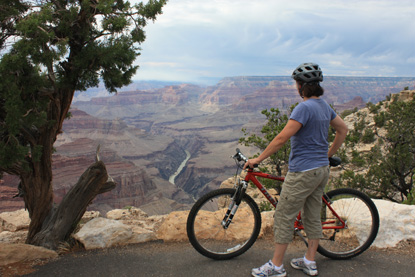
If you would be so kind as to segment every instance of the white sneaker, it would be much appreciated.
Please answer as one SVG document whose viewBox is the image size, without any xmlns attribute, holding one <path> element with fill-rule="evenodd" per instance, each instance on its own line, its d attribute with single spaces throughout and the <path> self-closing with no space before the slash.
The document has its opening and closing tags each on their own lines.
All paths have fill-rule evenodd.
<svg viewBox="0 0 415 277">
<path fill-rule="evenodd" d="M 286 276 L 286 272 L 283 266 L 282 267 L 280 270 L 276 270 L 275 267 L 271 261 L 270 259 L 270 261 L 266 263 L 262 266 L 261 267 L 252 269 L 252 276 L 263 277 L 275 277 Z"/>
<path fill-rule="evenodd" d="M 305 258 L 295 258 L 297 259 L 292 259 L 290 264 L 293 268 L 301 270 L 306 274 L 310 276 L 314 276 L 318 275 L 318 273 L 317 266 L 315 261 L 312 261 L 311 264 L 307 265 L 305 264 L 304 259 Z"/>
</svg>

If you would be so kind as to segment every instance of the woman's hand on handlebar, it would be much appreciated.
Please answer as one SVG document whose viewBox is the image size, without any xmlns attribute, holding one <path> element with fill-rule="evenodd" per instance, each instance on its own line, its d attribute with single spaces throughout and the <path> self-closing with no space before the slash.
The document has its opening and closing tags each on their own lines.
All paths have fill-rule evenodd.
<svg viewBox="0 0 415 277">
<path fill-rule="evenodd" d="M 257 158 L 253 158 L 255 159 L 249 159 L 245 164 L 243 168 L 245 170 L 247 167 L 252 168 L 256 167 L 260 162 Z"/>
</svg>

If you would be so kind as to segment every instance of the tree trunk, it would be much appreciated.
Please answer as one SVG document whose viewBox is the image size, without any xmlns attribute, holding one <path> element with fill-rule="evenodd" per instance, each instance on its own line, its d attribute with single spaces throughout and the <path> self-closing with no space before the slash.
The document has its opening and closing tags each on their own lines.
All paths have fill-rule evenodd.
<svg viewBox="0 0 415 277">
<path fill-rule="evenodd" d="M 33 238 L 42 228 L 43 223 L 52 210 L 53 200 L 52 175 L 51 167 L 48 168 L 47 166 L 41 167 L 40 162 L 32 164 L 32 171 L 20 175 L 21 183 L 24 193 L 23 198 L 31 220 L 29 227 L 28 237 L 27 235 L 26 243 L 31 244 Z"/>
<path fill-rule="evenodd" d="M 60 243 L 68 239 L 82 217 L 88 206 L 97 195 L 111 190 L 115 187 L 115 183 L 108 176 L 105 165 L 102 161 L 98 161 L 91 165 L 82 175 L 78 181 L 64 197 L 60 205 L 51 209 L 47 217 L 41 222 L 41 227 L 40 231 L 36 232 L 33 237 L 28 237 L 27 243 L 40 246 L 51 249 L 57 249 Z M 36 218 L 32 218 L 32 220 L 39 220 Z"/>
</svg>

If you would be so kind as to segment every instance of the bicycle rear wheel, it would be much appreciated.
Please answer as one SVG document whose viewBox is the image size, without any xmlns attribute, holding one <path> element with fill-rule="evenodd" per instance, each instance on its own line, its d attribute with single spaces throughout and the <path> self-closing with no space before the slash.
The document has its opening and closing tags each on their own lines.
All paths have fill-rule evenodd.
<svg viewBox="0 0 415 277">
<path fill-rule="evenodd" d="M 234 216 L 230 225 L 226 229 L 221 225 L 229 206 L 232 201 L 232 197 L 235 193 L 237 189 L 226 189 L 215 190 L 203 196 L 195 203 L 190 212 L 187 221 L 187 234 L 190 242 L 198 252 L 207 257 L 218 260 L 230 259 L 246 252 L 253 244 L 259 235 L 261 224 L 261 215 L 258 207 L 254 200 L 248 195 L 244 194 L 238 209 Z"/>
<path fill-rule="evenodd" d="M 368 249 L 375 239 L 379 228 L 379 215 L 376 206 L 370 198 L 362 192 L 353 189 L 343 188 L 331 191 L 327 193 L 328 201 L 335 212 L 346 224 L 345 228 L 339 229 L 324 229 L 343 225 L 333 213 L 327 205 L 323 202 L 323 206 L 321 211 L 321 215 L 323 228 L 323 237 L 320 241 L 319 246 L 317 251 L 321 254 L 329 258 L 336 259 L 348 259 L 356 256 Z"/>
</svg>

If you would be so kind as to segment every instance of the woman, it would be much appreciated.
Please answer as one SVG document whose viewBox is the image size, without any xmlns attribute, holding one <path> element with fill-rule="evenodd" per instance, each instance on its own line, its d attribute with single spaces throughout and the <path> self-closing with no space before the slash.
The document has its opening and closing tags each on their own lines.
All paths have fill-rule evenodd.
<svg viewBox="0 0 415 277">
<path fill-rule="evenodd" d="M 304 257 L 293 259 L 290 264 L 294 268 L 303 270 L 308 275 L 313 276 L 318 274 L 315 258 L 318 245 L 322 232 L 320 217 L 321 201 L 325 186 L 329 177 L 329 163 L 328 158 L 334 155 L 345 139 L 348 129 L 344 122 L 324 100 L 319 97 L 323 95 L 324 89 L 319 85 L 323 80 L 323 75 L 319 66 L 314 63 L 304 63 L 297 67 L 291 76 L 295 80 L 299 94 L 305 100 L 294 109 L 286 126 L 257 158 L 251 159 L 245 164 L 244 168 L 253 166 L 260 163 L 278 150 L 291 138 L 291 151 L 289 161 L 289 169 L 284 182 L 274 219 L 274 235 L 276 244 L 273 258 L 261 267 L 252 269 L 252 276 L 287 276 L 283 264 L 283 258 L 288 245 L 292 240 L 294 222 L 299 211 L 303 209 L 302 216 L 303 223 L 308 239 L 308 248 Z M 335 140 L 329 149 L 328 134 L 329 126 L 333 127 L 336 131 Z"/>
</svg>

